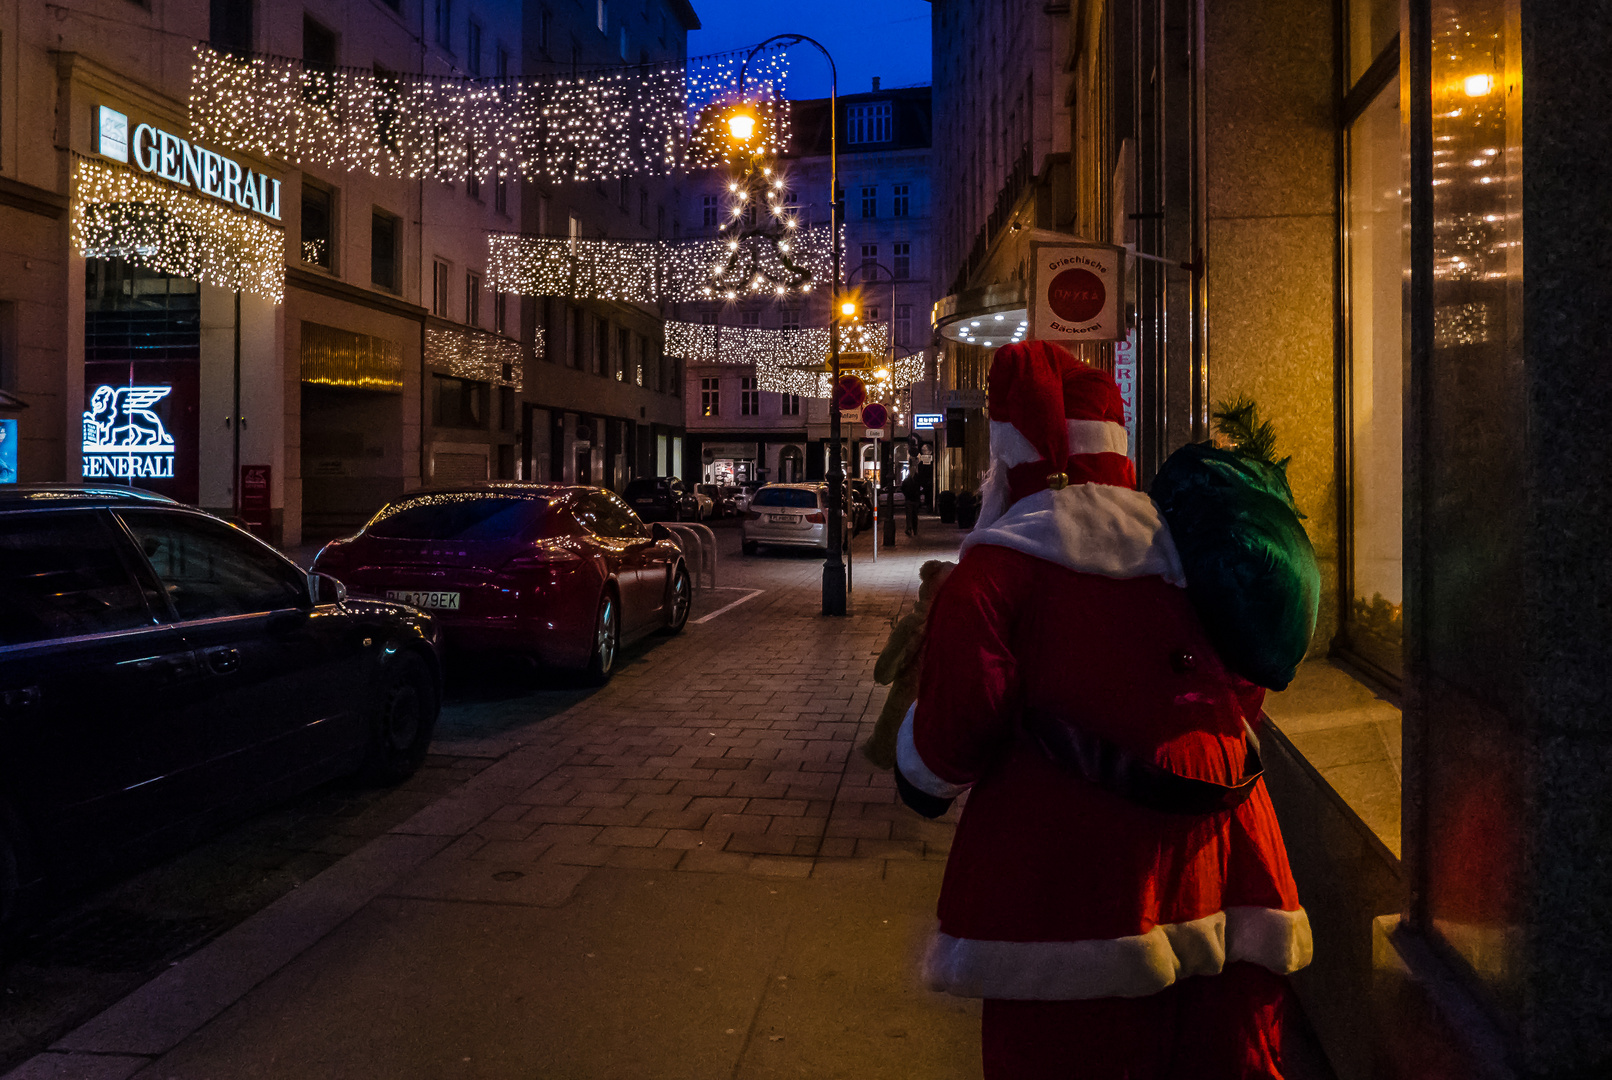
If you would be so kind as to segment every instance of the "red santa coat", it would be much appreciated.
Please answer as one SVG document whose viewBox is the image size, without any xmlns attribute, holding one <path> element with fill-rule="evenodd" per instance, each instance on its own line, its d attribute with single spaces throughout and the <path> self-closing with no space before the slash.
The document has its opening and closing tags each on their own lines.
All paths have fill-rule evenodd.
<svg viewBox="0 0 1612 1080">
<path fill-rule="evenodd" d="M 925 962 L 931 988 L 971 997 L 1056 1000 L 1149 996 L 1188 976 L 1218 973 L 1227 962 L 1245 960 L 1285 975 L 1309 963 L 1312 940 L 1264 784 L 1234 810 L 1193 817 L 1153 811 L 1099 788 L 1048 759 L 1022 732 L 1019 719 L 1025 707 L 1046 709 L 1174 773 L 1225 784 L 1241 779 L 1246 753 L 1244 722 L 1256 723 L 1264 692 L 1227 671 L 1212 650 L 1186 595 L 1167 529 L 1145 494 L 1112 486 L 1078 485 L 1021 499 L 1000 521 L 977 531 L 932 606 L 920 695 L 900 732 L 898 765 L 906 782 L 940 799 L 971 789 L 953 844 L 939 902 L 940 925 Z"/>
</svg>

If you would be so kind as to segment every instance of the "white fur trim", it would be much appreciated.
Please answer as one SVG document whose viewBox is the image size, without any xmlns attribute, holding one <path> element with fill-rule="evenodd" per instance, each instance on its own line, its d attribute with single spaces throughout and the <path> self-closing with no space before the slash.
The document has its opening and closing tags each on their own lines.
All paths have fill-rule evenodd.
<svg viewBox="0 0 1612 1080">
<path fill-rule="evenodd" d="M 1080 420 L 1067 420 L 1068 453 L 1075 454 L 1110 452 L 1125 455 L 1128 451 L 1128 440 L 1126 430 L 1122 425 L 1106 421 Z M 1009 467 L 1041 460 L 1042 456 L 1019 430 L 1010 423 L 992 421 L 989 426 L 990 454 L 993 462 L 1000 462 Z"/>
<path fill-rule="evenodd" d="M 1077 484 L 1055 491 L 1048 489 L 1029 495 L 989 519 L 984 512 L 999 503 L 1005 477 L 988 475 L 983 491 L 981 519 L 959 547 L 964 552 L 978 543 L 1008 547 L 1076 571 L 1120 579 L 1158 575 L 1172 585 L 1185 586 L 1184 574 L 1169 531 L 1155 504 L 1145 493 L 1106 484 Z"/>
<path fill-rule="evenodd" d="M 914 721 L 916 702 L 908 710 L 898 733 L 897 766 L 906 780 L 921 791 L 941 799 L 954 799 L 965 790 L 967 786 L 949 783 L 935 775 L 919 754 L 914 741 Z"/>
<path fill-rule="evenodd" d="M 931 941 L 924 965 L 929 988 L 959 996 L 1019 1000 L 1083 1000 L 1108 997 L 1134 998 L 1155 994 L 1183 978 L 1220 973 L 1228 961 L 1247 960 L 1284 975 L 1308 964 L 1311 950 L 1309 922 L 1302 908 L 1294 912 L 1236 906 L 1193 921 L 1159 926 L 1145 934 L 1109 939 L 1066 942 L 1019 942 L 964 939 L 938 932 Z"/>
</svg>

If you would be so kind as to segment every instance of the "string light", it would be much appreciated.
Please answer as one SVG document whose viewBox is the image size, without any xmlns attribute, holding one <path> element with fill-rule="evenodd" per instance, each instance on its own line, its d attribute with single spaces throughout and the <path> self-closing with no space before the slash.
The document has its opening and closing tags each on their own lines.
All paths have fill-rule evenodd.
<svg viewBox="0 0 1612 1080">
<path fill-rule="evenodd" d="M 199 43 L 192 68 L 189 111 L 195 137 L 296 166 L 363 172 L 378 176 L 458 182 L 472 176 L 512 175 L 528 179 L 599 181 L 627 175 L 660 175 L 727 164 L 732 151 L 721 116 L 741 99 L 738 76 L 745 52 L 693 58 L 682 64 L 605 69 L 570 78 L 536 77 L 476 79 L 387 72 L 364 68 L 305 68 L 303 60 L 262 54 L 229 55 Z M 761 51 L 748 63 L 743 100 L 757 118 L 755 146 L 774 153 L 788 144 L 790 108 L 783 91 L 789 62 L 782 48 Z"/>
<path fill-rule="evenodd" d="M 828 328 L 781 330 L 747 327 L 726 327 L 668 320 L 665 324 L 665 354 L 691 364 L 724 364 L 754 366 L 758 390 L 818 398 L 829 397 L 831 378 L 826 369 L 831 341 Z M 891 362 L 882 362 L 867 376 L 880 392 L 905 389 L 924 378 L 925 358 L 921 352 Z M 853 323 L 842 327 L 842 354 L 881 355 L 887 347 L 887 325 Z"/>
<path fill-rule="evenodd" d="M 713 281 L 713 271 L 729 252 L 723 238 L 687 238 L 668 240 L 622 240 L 542 237 L 490 232 L 487 262 L 488 281 L 497 289 L 524 295 L 653 304 L 663 301 L 701 301 L 776 294 L 775 275 L 795 272 L 780 263 L 775 264 L 757 256 L 764 273 Z M 791 246 L 791 265 L 811 276 L 799 291 L 810 291 L 811 280 L 830 280 L 833 252 L 828 225 L 799 230 Z"/>
<path fill-rule="evenodd" d="M 283 230 L 259 216 L 137 174 L 122 166 L 75 156 L 73 201 L 70 227 L 73 246 L 86 258 L 118 258 L 142 267 L 258 295 L 278 305 L 283 301 L 285 272 L 285 240 Z"/>
<path fill-rule="evenodd" d="M 453 376 L 511 387 L 518 392 L 524 382 L 520 343 L 510 339 L 469 329 L 450 329 L 427 327 L 424 354 L 427 367 L 448 371 Z M 541 327 L 538 327 L 537 355 L 542 356 Z"/>
</svg>

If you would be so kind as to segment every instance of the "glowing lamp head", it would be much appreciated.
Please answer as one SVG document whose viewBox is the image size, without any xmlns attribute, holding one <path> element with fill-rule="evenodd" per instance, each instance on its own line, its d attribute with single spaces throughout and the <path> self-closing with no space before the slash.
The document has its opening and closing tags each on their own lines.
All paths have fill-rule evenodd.
<svg viewBox="0 0 1612 1080">
<path fill-rule="evenodd" d="M 753 137 L 756 121 L 753 115 L 743 112 L 736 112 L 728 117 L 727 121 L 731 137 L 738 142 L 747 143 Z"/>
<path fill-rule="evenodd" d="M 1466 95 L 1470 97 L 1483 97 L 1490 93 L 1493 87 L 1493 80 L 1491 76 L 1486 74 L 1480 74 L 1467 77 L 1464 81 L 1463 85 Z"/>
<path fill-rule="evenodd" d="M 856 312 L 856 306 L 854 302 L 847 301 L 841 304 L 841 313 L 846 317 L 854 316 Z"/>
</svg>

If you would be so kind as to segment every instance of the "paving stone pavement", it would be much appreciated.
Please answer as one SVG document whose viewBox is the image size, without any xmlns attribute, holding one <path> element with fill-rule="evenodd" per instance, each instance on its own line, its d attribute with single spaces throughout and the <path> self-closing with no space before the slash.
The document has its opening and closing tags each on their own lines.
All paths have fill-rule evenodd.
<svg viewBox="0 0 1612 1080">
<path fill-rule="evenodd" d="M 949 849 L 957 810 L 941 821 L 923 821 L 900 804 L 891 775 L 870 765 L 856 747 L 870 735 L 887 691 L 873 682 L 873 665 L 894 622 L 916 599 L 919 566 L 925 558 L 954 558 L 958 532 L 932 522 L 918 543 L 904 537 L 874 563 L 868 534 L 854 543 L 851 613 L 843 619 L 820 615 L 821 557 L 801 554 L 739 556 L 736 530 L 718 532 L 724 551 L 720 590 L 707 594 L 695 616 L 750 598 L 631 658 L 608 685 L 536 729 L 518 732 L 521 760 L 550 767 L 465 836 L 455 849 L 467 860 L 771 875 L 882 877 L 889 861 L 944 861 Z M 454 738 L 451 708 L 436 751 L 449 754 L 474 753 L 479 747 Z"/>
</svg>

